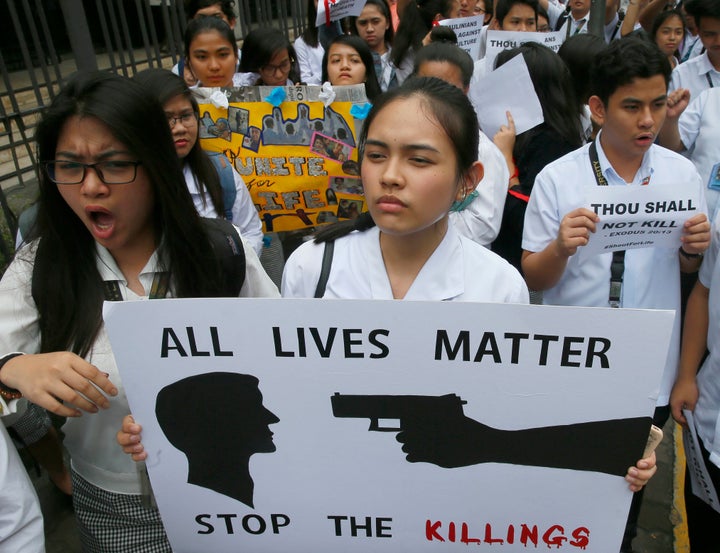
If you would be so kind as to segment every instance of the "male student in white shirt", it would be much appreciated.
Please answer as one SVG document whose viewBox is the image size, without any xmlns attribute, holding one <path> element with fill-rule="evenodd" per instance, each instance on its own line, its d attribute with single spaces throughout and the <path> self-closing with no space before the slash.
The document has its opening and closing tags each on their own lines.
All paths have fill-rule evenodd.
<svg viewBox="0 0 720 553">
<path fill-rule="evenodd" d="M 602 127 L 596 141 L 579 149 L 548 165 L 537 177 L 526 213 L 523 240 L 523 268 L 529 289 L 543 290 L 545 304 L 660 309 L 671 309 L 677 312 L 669 352 L 658 395 L 654 423 L 661 427 L 669 416 L 669 393 L 676 374 L 679 350 L 680 326 L 680 273 L 696 271 L 710 242 L 710 225 L 707 216 L 701 179 L 692 163 L 680 155 L 653 144 L 667 113 L 667 88 L 670 75 L 669 61 L 655 45 L 639 38 L 629 37 L 612 43 L 596 59 L 594 66 L 594 95 L 589 98 L 590 111 Z M 676 248 L 644 248 L 627 250 L 624 255 L 611 253 L 588 256 L 577 255 L 601 220 L 585 201 L 586 188 L 605 184 L 612 186 L 674 184 L 682 195 L 692 194 L 701 200 L 697 214 L 684 221 L 682 237 Z M 611 279 L 617 289 L 618 275 L 621 281 L 619 293 L 611 295 Z M 600 169 L 599 174 L 593 171 L 593 157 Z"/>
<path fill-rule="evenodd" d="M 698 97 L 701 92 L 709 88 L 720 87 L 720 0 L 688 0 L 684 6 L 685 10 L 695 21 L 700 39 L 705 52 L 680 64 L 673 71 L 669 90 L 684 88 L 690 90 L 690 101 Z"/>
</svg>

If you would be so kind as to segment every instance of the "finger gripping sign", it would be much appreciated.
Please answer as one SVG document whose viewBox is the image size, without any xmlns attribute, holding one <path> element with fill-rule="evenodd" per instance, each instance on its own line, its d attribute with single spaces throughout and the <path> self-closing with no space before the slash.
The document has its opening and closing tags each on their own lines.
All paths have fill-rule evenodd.
<svg viewBox="0 0 720 553">
<path fill-rule="evenodd" d="M 242 298 L 108 303 L 105 320 L 133 417 L 143 427 L 142 440 L 148 455 L 146 464 L 167 534 L 174 552 L 294 551 L 301 553 L 333 551 L 402 553 L 467 551 L 467 545 L 503 553 L 546 549 L 603 553 L 619 550 L 631 497 L 624 474 L 640 457 L 647 439 L 674 318 L 673 312 L 445 302 L 275 300 Z M 237 325 L 239 311 L 252 318 L 253 325 Z"/>
<path fill-rule="evenodd" d="M 229 100 L 227 109 L 210 102 L 211 93 L 217 94 L 217 89 L 200 89 L 200 138 L 204 149 L 223 153 L 242 177 L 249 190 L 266 232 L 296 230 L 353 218 L 366 209 L 359 174 L 357 140 L 363 122 L 358 113 L 367 113 L 362 109 L 368 105 L 363 85 L 334 88 L 335 100 L 327 106 L 320 100 L 321 87 L 243 87 L 223 90 Z"/>
</svg>

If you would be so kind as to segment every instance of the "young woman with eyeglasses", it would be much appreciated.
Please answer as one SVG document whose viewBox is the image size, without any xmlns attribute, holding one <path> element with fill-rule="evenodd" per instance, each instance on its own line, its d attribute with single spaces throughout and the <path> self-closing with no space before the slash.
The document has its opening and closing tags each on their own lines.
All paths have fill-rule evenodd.
<svg viewBox="0 0 720 553">
<path fill-rule="evenodd" d="M 199 107 L 192 93 L 177 76 L 164 69 L 149 69 L 139 73 L 134 77 L 148 92 L 159 100 L 168 119 L 176 152 L 183 164 L 183 172 L 188 189 L 199 214 L 204 217 L 225 217 L 239 228 L 243 237 L 249 241 L 259 256 L 261 252 L 263 241 L 262 225 L 247 188 L 241 177 L 226 157 L 218 152 L 205 152 L 201 147 L 199 139 Z M 231 174 L 233 183 L 231 190 L 224 190 L 219 172 Z"/>
<path fill-rule="evenodd" d="M 300 81 L 297 67 L 295 51 L 285 34 L 276 29 L 268 28 L 258 28 L 249 32 L 243 42 L 240 72 L 243 76 L 243 84 L 250 85 L 279 86 L 290 86 Z"/>
<path fill-rule="evenodd" d="M 0 395 L 7 409 L 24 419 L 22 398 L 66 418 L 64 443 L 71 456 L 74 509 L 84 552 L 106 553 L 116 551 L 151 552 L 171 551 L 157 509 L 142 500 L 142 478 L 135 464 L 115 446 L 115 433 L 129 408 L 103 322 L 102 306 L 105 299 L 131 301 L 169 297 L 203 297 L 228 296 L 228 286 L 222 253 L 215 250 L 211 227 L 220 226 L 245 253 L 245 278 L 231 283 L 240 296 L 277 296 L 277 290 L 262 269 L 254 250 L 225 221 L 202 222 L 186 188 L 163 108 L 140 84 L 106 72 L 72 76 L 44 113 L 35 133 L 41 164 L 37 220 L 25 247 L 21 248 L 0 282 Z"/>
</svg>

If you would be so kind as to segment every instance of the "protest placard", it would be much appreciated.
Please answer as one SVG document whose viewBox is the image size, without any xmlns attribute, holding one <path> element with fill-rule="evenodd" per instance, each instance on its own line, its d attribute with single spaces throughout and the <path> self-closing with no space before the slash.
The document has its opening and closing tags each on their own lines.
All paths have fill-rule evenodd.
<svg viewBox="0 0 720 553">
<path fill-rule="evenodd" d="M 457 45 L 468 53 L 474 61 L 479 58 L 481 30 L 483 26 L 484 16 L 471 16 L 469 17 L 440 20 L 439 24 L 451 28 L 455 31 L 458 40 Z"/>
<path fill-rule="evenodd" d="M 363 120 L 369 108 L 363 85 L 333 87 L 334 101 L 327 106 L 323 102 L 320 86 L 274 87 L 244 87 L 223 90 L 230 105 L 224 108 L 211 103 L 210 88 L 200 99 L 200 136 L 203 148 L 224 153 L 245 181 L 266 232 L 302 229 L 353 217 L 366 209 L 360 187 L 337 185 L 359 176 L 357 141 Z"/>
<path fill-rule="evenodd" d="M 595 212 L 600 219 L 595 232 L 590 234 L 589 241 L 579 252 L 584 256 L 594 255 L 620 250 L 655 247 L 678 249 L 684 221 L 701 212 L 703 206 L 696 190 L 678 191 L 677 185 L 655 184 L 651 186 L 601 186 L 587 187 L 586 206 Z"/>
<path fill-rule="evenodd" d="M 331 22 L 340 20 L 345 17 L 354 16 L 359 16 L 365 4 L 365 0 L 319 0 L 317 3 L 317 9 L 316 26 L 324 25 L 330 25 Z"/>
<path fill-rule="evenodd" d="M 632 494 L 622 475 L 643 454 L 674 317 L 673 312 L 441 302 L 230 299 L 106 302 L 105 320 L 133 415 L 142 426 L 149 473 L 167 533 L 175 552 L 376 551 L 380 552 L 465 551 L 468 545 L 506 552 L 546 549 L 603 553 L 618 551 Z"/>
<path fill-rule="evenodd" d="M 534 42 L 542 44 L 557 52 L 565 39 L 565 32 L 561 31 L 545 33 L 536 32 L 503 31 L 501 30 L 488 30 L 486 43 L 485 58 L 486 70 L 489 72 L 493 70 L 495 58 L 500 51 L 515 48 L 527 42 Z"/>
</svg>

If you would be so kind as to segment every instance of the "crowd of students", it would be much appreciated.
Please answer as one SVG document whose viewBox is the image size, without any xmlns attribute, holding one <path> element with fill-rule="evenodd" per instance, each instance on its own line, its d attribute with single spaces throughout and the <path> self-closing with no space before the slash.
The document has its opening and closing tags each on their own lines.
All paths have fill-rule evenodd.
<svg viewBox="0 0 720 553">
<path fill-rule="evenodd" d="M 345 35 L 339 25 L 315 27 L 317 0 L 307 2 L 308 28 L 292 44 L 283 33 L 267 27 L 251 31 L 237 50 L 233 0 L 189 0 L 184 57 L 173 71 L 147 70 L 130 79 L 108 74 L 77 74 L 67 81 L 38 124 L 39 199 L 15 258 L 0 283 L 0 412 L 16 437 L 29 446 L 60 488 L 71 492 L 84 551 L 167 551 L 171 550 L 138 461 L 146 459 L 138 426 L 132 419 L 102 320 L 102 302 L 176 297 L 311 297 L 529 303 L 529 291 L 542 293 L 541 302 L 552 305 L 669 309 L 677 313 L 653 422 L 661 427 L 670 415 L 684 425 L 683 407 L 695 411 L 703 456 L 716 489 L 720 487 L 720 357 L 714 343 L 718 326 L 719 232 L 714 220 L 720 181 L 720 0 L 688 0 L 679 6 L 659 0 L 630 0 L 623 15 L 617 1 L 607 1 L 603 37 L 588 35 L 590 0 L 569 0 L 567 7 L 552 0 L 425 0 L 405 2 L 368 1 Z M 316 85 L 327 82 L 333 86 L 364 84 L 372 108 L 358 138 L 361 176 L 368 212 L 323 228 L 288 256 L 279 289 L 261 265 L 263 238 L 260 221 L 244 183 L 225 156 L 202 151 L 199 140 L 199 108 L 192 90 L 197 87 Z M 698 214 L 686 219 L 677 248 L 643 248 L 591 256 L 578 255 L 602 219 L 584 203 L 588 186 L 648 185 L 660 182 L 699 199 Z M 476 115 L 478 85 L 487 72 L 522 55 L 543 110 L 543 124 L 517 135 L 512 112 L 495 136 L 486 136 Z M 548 27 L 568 36 L 559 55 L 534 41 L 500 54 L 491 69 L 452 44 L 452 33 L 432 31 L 439 20 L 483 14 L 487 30 L 537 31 L 544 13 Z M 0 545 L 19 543 L 29 551 L 44 550 L 37 504 L 5 432 L 1 432 L 0 469 L 3 490 L 17 497 L 0 505 Z M 714 550 L 713 525 L 719 515 L 689 492 L 686 498 L 691 545 L 697 552 Z M 626 479 L 632 491 L 640 491 L 656 470 L 653 453 L 628 469 Z M 59 441 L 45 411 L 67 418 L 62 430 L 72 467 L 63 467 Z M 690 294 L 683 329 L 681 275 L 700 273 Z M 636 494 L 621 551 L 630 551 L 641 495 Z M 333 245 L 328 273 L 327 244 Z"/>
</svg>

